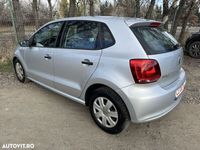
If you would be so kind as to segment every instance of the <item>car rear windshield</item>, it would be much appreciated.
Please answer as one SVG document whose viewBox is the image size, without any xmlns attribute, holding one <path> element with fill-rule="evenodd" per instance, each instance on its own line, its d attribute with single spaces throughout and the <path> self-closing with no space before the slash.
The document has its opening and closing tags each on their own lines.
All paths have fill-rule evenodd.
<svg viewBox="0 0 200 150">
<path fill-rule="evenodd" d="M 173 51 L 179 48 L 180 47 L 178 43 L 175 38 L 166 31 L 161 28 L 157 27 L 141 26 L 139 27 L 130 27 L 133 32 L 146 52 L 148 55 L 159 54 L 168 52 Z"/>
</svg>

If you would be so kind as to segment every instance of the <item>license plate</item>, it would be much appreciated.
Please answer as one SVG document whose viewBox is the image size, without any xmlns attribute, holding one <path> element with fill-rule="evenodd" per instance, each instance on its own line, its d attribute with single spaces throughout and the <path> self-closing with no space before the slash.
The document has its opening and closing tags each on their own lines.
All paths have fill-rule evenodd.
<svg viewBox="0 0 200 150">
<path fill-rule="evenodd" d="M 176 90 L 175 96 L 176 98 L 179 97 L 184 90 L 186 82 L 184 82 L 184 83 L 180 88 Z"/>
</svg>

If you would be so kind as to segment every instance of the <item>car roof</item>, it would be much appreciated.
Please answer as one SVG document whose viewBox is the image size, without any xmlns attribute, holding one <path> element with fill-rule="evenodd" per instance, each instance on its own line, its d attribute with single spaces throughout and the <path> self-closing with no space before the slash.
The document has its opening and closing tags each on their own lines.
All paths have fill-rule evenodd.
<svg viewBox="0 0 200 150">
<path fill-rule="evenodd" d="M 129 26 L 130 26 L 137 23 L 143 23 L 152 22 L 156 22 L 158 21 L 144 19 L 140 18 L 123 17 L 111 16 L 81 16 L 79 17 L 72 17 L 64 18 L 53 21 L 52 22 L 64 21 L 75 20 L 83 20 L 94 21 L 108 23 L 108 22 L 111 23 L 116 24 L 114 23 L 120 22 L 124 22 Z"/>
</svg>

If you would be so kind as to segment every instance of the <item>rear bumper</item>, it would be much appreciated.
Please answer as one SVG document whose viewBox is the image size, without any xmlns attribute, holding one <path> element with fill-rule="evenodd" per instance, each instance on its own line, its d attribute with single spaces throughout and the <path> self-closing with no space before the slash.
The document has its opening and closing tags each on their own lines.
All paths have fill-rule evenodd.
<svg viewBox="0 0 200 150">
<path fill-rule="evenodd" d="M 151 121 L 159 118 L 163 116 L 169 112 L 178 105 L 181 100 L 182 96 L 183 93 L 176 98 L 175 95 L 176 91 L 186 82 L 186 78 L 185 71 L 181 69 L 179 77 L 180 78 L 173 83 L 168 86 L 163 88 L 161 87 L 157 84 L 152 84 L 147 86 L 145 85 L 132 85 L 121 89 L 119 93 L 125 101 L 126 104 L 128 108 L 132 123 L 133 122 L 138 123 Z"/>
</svg>

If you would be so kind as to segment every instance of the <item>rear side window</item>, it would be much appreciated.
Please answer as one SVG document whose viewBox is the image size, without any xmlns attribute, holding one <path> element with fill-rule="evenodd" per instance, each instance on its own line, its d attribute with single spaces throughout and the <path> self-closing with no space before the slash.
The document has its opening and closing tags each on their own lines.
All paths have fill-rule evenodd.
<svg viewBox="0 0 200 150">
<path fill-rule="evenodd" d="M 115 44 L 115 41 L 111 33 L 111 32 L 106 25 L 102 24 L 102 38 L 103 36 L 102 41 L 103 48 L 106 48 L 111 46 Z"/>
<path fill-rule="evenodd" d="M 144 26 L 142 27 L 131 27 L 131 29 L 141 44 L 148 55 L 155 54 L 159 54 L 168 52 L 173 51 L 179 48 L 180 47 L 178 43 L 175 38 L 166 31 L 162 29 L 157 27 L 152 27 Z"/>
</svg>

